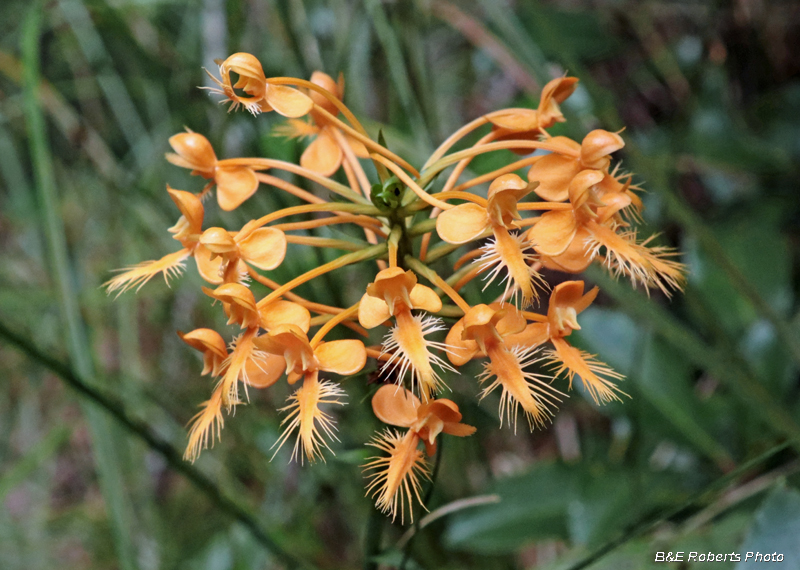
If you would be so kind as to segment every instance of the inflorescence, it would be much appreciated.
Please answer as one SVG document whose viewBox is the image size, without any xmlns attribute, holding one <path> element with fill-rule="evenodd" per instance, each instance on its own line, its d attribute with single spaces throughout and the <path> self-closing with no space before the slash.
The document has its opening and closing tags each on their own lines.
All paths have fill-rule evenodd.
<svg viewBox="0 0 800 570">
<path fill-rule="evenodd" d="M 576 90 L 577 78 L 559 77 L 544 86 L 538 109 L 502 109 L 475 119 L 447 138 L 419 171 L 371 137 L 343 102 L 344 83 L 316 71 L 309 80 L 266 77 L 257 58 L 241 52 L 221 62 L 212 92 L 255 115 L 272 110 L 289 119 L 277 129 L 282 136 L 312 138 L 297 164 L 269 158 L 218 158 L 205 136 L 189 131 L 171 136 L 169 161 L 208 181 L 199 193 L 166 188 L 182 216 L 170 230 L 182 249 L 124 270 L 106 284 L 109 293 L 141 287 L 155 275 L 176 276 L 190 257 L 208 286 L 203 289 L 243 331 L 228 344 L 215 330 L 203 328 L 178 335 L 203 355 L 203 373 L 218 379 L 212 394 L 192 420 L 185 458 L 192 461 L 220 435 L 225 419 L 242 400 L 241 390 L 268 388 L 285 375 L 289 385 L 299 384 L 284 408 L 283 432 L 275 448 L 294 438 L 293 459 L 322 460 L 336 437 L 335 409 L 345 404 L 346 390 L 321 374 L 355 375 L 373 358 L 392 381 L 378 388 L 371 402 L 376 418 L 390 426 L 367 444 L 381 453 L 367 462 L 368 490 L 385 513 L 413 517 L 413 501 L 422 503 L 420 490 L 440 433 L 463 437 L 474 433 L 453 401 L 441 397 L 448 377 L 474 358 L 485 359 L 476 387 L 479 400 L 498 390 L 500 425 L 516 426 L 520 408 L 531 430 L 546 426 L 575 376 L 597 404 L 620 399 L 619 373 L 569 343 L 568 336 L 579 328 L 578 315 L 596 299 L 597 287 L 586 292 L 583 280 L 564 281 L 550 291 L 546 314 L 527 311 L 549 287 L 539 272 L 543 267 L 577 275 L 594 262 L 638 285 L 668 293 L 683 286 L 684 270 L 673 250 L 639 239 L 634 227 L 643 206 L 629 175 L 612 166 L 611 155 L 625 146 L 620 134 L 595 129 L 578 142 L 563 136 L 551 136 L 546 130 L 565 119 L 559 106 Z M 204 226 L 204 200 L 214 189 L 220 209 L 235 210 L 263 185 L 281 189 L 306 203 L 266 214 L 236 230 Z M 306 299 L 293 292 L 296 287 L 342 267 L 359 263 L 375 275 L 358 303 L 344 309 Z M 348 251 L 343 255 L 281 285 L 263 274 L 281 266 L 289 243 Z M 513 151 L 522 158 L 488 174 L 459 182 L 473 157 L 504 149 Z M 506 283 L 501 297 L 471 307 L 458 292 L 477 276 Z M 369 246 L 293 232 L 340 224 L 353 224 L 362 230 Z M 358 339 L 324 341 L 327 334 L 339 324 L 364 337 L 375 327 L 386 332 L 381 346 L 368 346 Z M 270 173 L 271 169 L 288 172 L 314 182 L 338 197 L 328 201 Z M 468 248 L 445 279 L 428 265 L 464 245 Z M 490 130 L 465 150 L 450 151 L 462 139 L 487 125 Z M 252 279 L 271 291 L 258 299 L 247 283 Z M 440 191 L 431 193 L 436 177 L 453 166 Z M 361 161 L 372 161 L 379 180 L 373 184 Z M 551 376 L 531 371 L 536 362 L 550 367 Z M 346 185 L 331 178 L 343 169 Z M 569 381 L 560 389 L 553 385 L 558 376 Z M 474 192 L 488 182 L 487 198 Z M 447 330 L 444 343 L 430 337 Z M 514 173 L 527 168 L 527 180 Z M 305 221 L 285 221 L 301 215 Z"/>
</svg>

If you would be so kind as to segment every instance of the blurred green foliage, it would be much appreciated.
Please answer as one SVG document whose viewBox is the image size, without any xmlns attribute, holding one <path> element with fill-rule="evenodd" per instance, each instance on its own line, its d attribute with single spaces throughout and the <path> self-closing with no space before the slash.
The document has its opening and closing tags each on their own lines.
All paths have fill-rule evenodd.
<svg viewBox="0 0 800 570">
<path fill-rule="evenodd" d="M 575 390 L 550 428 L 530 434 L 497 429 L 496 401 L 475 404 L 476 385 L 465 374 L 452 396 L 479 431 L 472 439 L 447 443 L 429 507 L 433 510 L 458 499 L 496 493 L 501 502 L 457 511 L 420 529 L 402 553 L 395 546 L 405 530 L 377 515 L 362 489 L 363 444 L 378 425 L 366 404 L 366 374 L 349 382 L 350 404 L 340 418 L 341 443 L 329 463 L 300 468 L 283 451 L 270 463 L 286 387 L 256 394 L 226 426 L 222 441 L 196 464 L 218 487 L 256 517 L 276 545 L 316 568 L 337 568 L 566 568 L 608 541 L 630 536 L 592 568 L 664 568 L 653 562 L 656 551 L 784 552 L 787 568 L 800 565 L 797 439 L 800 434 L 800 318 L 798 312 L 800 129 L 800 11 L 794 3 L 574 2 L 417 1 L 283 0 L 63 0 L 44 2 L 5 1 L 0 8 L 0 321 L 123 403 L 129 413 L 180 450 L 185 442 L 184 425 L 210 389 L 197 357 L 178 340 L 174 330 L 223 325 L 191 270 L 169 288 L 155 281 L 136 294 L 109 300 L 100 287 L 113 269 L 172 251 L 166 231 L 176 214 L 163 185 L 198 191 L 197 181 L 163 161 L 168 137 L 186 127 L 207 135 L 221 156 L 259 155 L 296 160 L 303 144 L 270 136 L 277 117 L 227 113 L 197 87 L 209 84 L 201 68 L 240 50 L 259 56 L 268 75 L 307 77 L 315 69 L 346 76 L 346 102 L 375 135 L 381 127 L 391 148 L 417 165 L 454 129 L 483 113 L 506 106 L 535 106 L 543 81 L 567 71 L 581 79 L 581 89 L 564 105 L 568 121 L 559 132 L 578 138 L 592 128 L 625 129 L 624 165 L 646 189 L 646 231 L 662 232 L 661 241 L 681 248 L 690 273 L 685 295 L 645 297 L 592 271 L 587 278 L 601 285 L 600 305 L 582 315 L 578 343 L 626 374 L 624 403 L 597 407 Z M 284 567 L 276 550 L 221 511 L 219 501 L 172 470 L 162 456 L 62 385 L 57 376 L 0 338 L 0 500 L 0 568 L 199 568 L 211 570 Z M 345 307 L 369 278 L 356 270 L 338 272 L 300 290 L 310 298 Z M 237 212 L 210 214 L 212 224 L 237 227 L 250 217 L 294 203 L 283 195 L 262 191 Z M 724 487 L 681 507 L 690 497 L 757 454 L 793 439 L 793 447 L 771 455 Z M 298 246 L 271 278 L 282 282 L 330 258 Z M 503 156 L 474 161 L 471 174 L 487 173 Z M 659 523 L 642 535 L 636 533 L 648 520 Z M 751 568 L 744 564 L 718 563 L 715 568 Z"/>
</svg>

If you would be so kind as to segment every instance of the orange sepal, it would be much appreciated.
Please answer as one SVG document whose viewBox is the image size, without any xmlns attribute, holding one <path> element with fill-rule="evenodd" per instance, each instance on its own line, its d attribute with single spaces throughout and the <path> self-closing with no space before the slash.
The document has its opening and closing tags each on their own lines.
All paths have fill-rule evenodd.
<svg viewBox="0 0 800 570">
<path fill-rule="evenodd" d="M 429 287 L 417 283 L 411 290 L 409 296 L 414 309 L 420 309 L 429 312 L 439 312 L 442 308 L 442 302 L 440 297 Z"/>
<path fill-rule="evenodd" d="M 445 343 L 448 347 L 447 356 L 451 363 L 455 366 L 462 366 L 471 360 L 478 354 L 479 350 L 477 343 L 473 340 L 462 340 L 464 328 L 464 317 L 452 326 L 446 337 Z"/>
<path fill-rule="evenodd" d="M 271 270 L 276 268 L 283 262 L 286 252 L 287 243 L 285 234 L 280 230 L 273 228 L 265 227 L 254 231 L 241 240 L 237 240 L 242 258 L 250 264 L 262 270 Z"/>
<path fill-rule="evenodd" d="M 379 325 L 388 320 L 391 316 L 389 308 L 386 302 L 382 300 L 365 293 L 362 297 L 359 305 L 358 316 L 359 322 L 365 329 L 371 329 Z"/>
<path fill-rule="evenodd" d="M 210 257 L 214 254 L 201 244 L 194 249 L 193 254 L 199 274 L 207 282 L 214 285 L 219 285 L 223 283 L 223 278 L 221 272 L 223 260 L 221 257 L 217 256 L 213 259 Z"/>
<path fill-rule="evenodd" d="M 599 169 L 604 169 L 608 167 L 610 160 L 608 155 L 619 150 L 625 146 L 623 139 L 618 134 L 609 132 L 602 129 L 596 129 L 587 134 L 584 138 L 581 145 L 581 162 L 586 168 Z"/>
<path fill-rule="evenodd" d="M 372 399 L 372 408 L 377 418 L 385 424 L 401 427 L 409 427 L 417 421 L 417 410 L 421 405 L 419 399 L 411 392 L 400 386 L 387 384 L 378 389 Z"/>
<path fill-rule="evenodd" d="M 569 185 L 572 179 L 581 169 L 579 162 L 572 158 L 554 153 L 541 158 L 529 169 L 528 178 L 530 182 L 539 182 L 539 186 L 534 189 L 535 193 L 544 200 L 556 202 L 565 201 L 568 197 Z"/>
<path fill-rule="evenodd" d="M 327 128 L 322 130 L 319 134 L 304 151 L 301 156 L 300 161 L 301 166 L 326 177 L 332 176 L 340 167 L 343 159 L 343 152 L 334 138 L 328 133 Z"/>
<path fill-rule="evenodd" d="M 226 283 L 213 290 L 205 287 L 202 288 L 205 293 L 213 298 L 223 302 L 227 313 L 229 317 L 228 324 L 238 323 L 244 328 L 250 328 L 258 325 L 259 319 L 258 311 L 254 297 L 251 291 L 246 287 L 237 283 Z"/>
<path fill-rule="evenodd" d="M 167 185 L 167 190 L 171 198 L 187 222 L 189 227 L 189 233 L 200 233 L 202 226 L 204 215 L 204 208 L 200 199 L 192 193 L 174 189 Z"/>
<path fill-rule="evenodd" d="M 254 171 L 249 168 L 242 166 L 234 167 L 217 167 L 214 177 L 217 185 L 217 199 L 221 208 L 226 211 L 231 211 L 235 209 L 255 193 L 259 184 L 258 180 Z"/>
<path fill-rule="evenodd" d="M 315 348 L 314 353 L 319 363 L 320 369 L 324 371 L 331 372 L 345 376 L 355 374 L 362 370 L 366 363 L 367 355 L 363 342 L 359 340 L 348 339 L 322 343 Z"/>
<path fill-rule="evenodd" d="M 237 251 L 237 245 L 233 238 L 225 228 L 212 227 L 205 230 L 200 237 L 199 243 L 214 255 L 222 255 L 231 253 Z"/>
<path fill-rule="evenodd" d="M 552 211 L 544 213 L 539 220 L 529 231 L 527 235 L 533 248 L 542 255 L 555 256 L 564 252 L 568 247 L 574 238 L 578 229 L 578 225 L 572 210 Z"/>
<path fill-rule="evenodd" d="M 437 232 L 441 239 L 449 243 L 456 244 L 466 243 L 476 238 L 489 227 L 489 219 L 486 209 L 477 204 L 471 203 L 465 203 L 443 212 L 437 217 L 436 226 Z"/>
<path fill-rule="evenodd" d="M 248 385 L 255 388 L 260 389 L 266 388 L 278 381 L 285 371 L 286 365 L 285 359 L 281 356 L 271 354 L 267 354 L 257 360 L 252 358 L 248 359 L 245 365 L 245 378 Z"/>
<path fill-rule="evenodd" d="M 296 118 L 304 116 L 313 108 L 313 102 L 311 98 L 298 90 L 284 85 L 278 85 L 266 84 L 266 93 L 265 98 L 269 105 L 278 113 L 284 116 L 292 118 Z"/>
<path fill-rule="evenodd" d="M 306 334 L 310 327 L 310 312 L 304 307 L 296 303 L 279 299 L 259 308 L 260 322 L 260 326 L 266 330 L 270 330 L 284 324 L 291 324 L 296 326 Z"/>
</svg>

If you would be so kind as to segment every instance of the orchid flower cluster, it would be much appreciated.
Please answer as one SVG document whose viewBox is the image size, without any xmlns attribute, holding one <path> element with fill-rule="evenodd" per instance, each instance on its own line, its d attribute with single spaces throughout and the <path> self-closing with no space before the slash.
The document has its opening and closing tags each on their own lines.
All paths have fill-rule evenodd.
<svg viewBox="0 0 800 570">
<path fill-rule="evenodd" d="M 318 71 L 310 79 L 266 78 L 257 58 L 240 52 L 220 63 L 213 92 L 255 116 L 271 110 L 289 119 L 277 129 L 284 136 L 311 139 L 297 164 L 270 158 L 218 158 L 207 138 L 190 130 L 171 137 L 167 160 L 208 181 L 198 193 L 166 187 L 181 216 L 170 230 L 182 249 L 124 270 L 106 284 L 110 293 L 140 287 L 157 274 L 174 277 L 191 257 L 207 286 L 202 289 L 241 330 L 229 343 L 216 331 L 205 327 L 178 335 L 203 356 L 203 373 L 218 379 L 211 395 L 191 421 L 185 458 L 192 461 L 219 437 L 225 420 L 250 389 L 266 389 L 285 377 L 289 385 L 298 385 L 283 409 L 283 431 L 275 446 L 294 440 L 293 459 L 323 461 L 336 437 L 335 409 L 345 403 L 346 390 L 329 375 L 352 376 L 375 359 L 385 381 L 372 398 L 373 413 L 388 427 L 367 444 L 379 453 L 365 464 L 369 492 L 386 514 L 413 517 L 414 501 L 421 503 L 421 486 L 440 435 L 467 437 L 476 430 L 463 422 L 457 404 L 446 398 L 448 379 L 472 359 L 483 359 L 483 371 L 473 384 L 480 400 L 498 391 L 500 424 L 515 427 L 520 408 L 530 429 L 545 427 L 576 377 L 597 404 L 621 399 L 620 374 L 567 340 L 579 328 L 578 315 L 594 301 L 599 289 L 586 290 L 583 280 L 570 280 L 551 288 L 545 314 L 529 310 L 550 287 L 540 273 L 543 267 L 577 275 L 594 262 L 637 285 L 669 292 L 682 286 L 684 271 L 673 250 L 639 239 L 634 227 L 643 206 L 631 177 L 612 165 L 611 155 L 625 146 L 619 134 L 597 129 L 578 142 L 547 130 L 564 119 L 560 106 L 575 90 L 578 79 L 560 76 L 544 86 L 537 109 L 513 108 L 492 112 L 466 124 L 441 144 L 419 170 L 388 149 L 380 136 L 374 141 L 343 102 L 344 83 Z M 235 210 L 261 187 L 277 188 L 300 199 L 304 204 L 270 212 L 236 230 L 204 226 L 205 200 L 214 191 L 221 210 Z M 341 308 L 300 297 L 297 286 L 354 263 L 375 275 L 356 305 Z M 268 277 L 284 261 L 288 243 L 346 251 L 339 257 L 281 284 Z M 503 295 L 472 307 L 458 292 L 480 275 L 489 283 L 499 277 L 506 283 Z M 493 172 L 461 181 L 472 158 L 508 149 L 521 158 Z M 339 224 L 356 225 L 368 244 L 309 235 L 309 230 Z M 368 328 L 384 331 L 383 344 L 371 346 L 361 339 L 325 340 L 337 325 L 369 340 Z M 277 171 L 292 173 L 337 196 L 330 201 L 273 174 Z M 466 250 L 445 278 L 430 266 L 463 246 Z M 463 140 L 484 127 L 487 131 L 469 146 Z M 249 283 L 263 284 L 268 292 L 261 297 Z"/>
</svg>

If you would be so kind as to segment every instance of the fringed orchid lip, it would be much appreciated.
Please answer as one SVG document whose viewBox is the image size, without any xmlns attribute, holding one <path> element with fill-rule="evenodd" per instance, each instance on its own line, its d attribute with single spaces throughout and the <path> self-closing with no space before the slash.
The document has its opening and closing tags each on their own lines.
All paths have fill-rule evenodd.
<svg viewBox="0 0 800 570">
<path fill-rule="evenodd" d="M 436 437 L 442 433 L 462 437 L 472 435 L 475 431 L 474 427 L 461 423 L 462 416 L 457 405 L 449 399 L 438 399 L 423 404 L 413 393 L 398 386 L 385 385 L 378 389 L 372 399 L 372 407 L 375 414 L 384 424 L 409 429 L 404 435 L 388 429 L 374 438 L 368 445 L 388 453 L 388 457 L 380 456 L 371 458 L 364 467 L 364 471 L 373 471 L 367 475 L 370 481 L 366 492 L 376 498 L 376 506 L 383 512 L 388 512 L 394 519 L 399 512 L 404 523 L 406 505 L 412 522 L 414 498 L 421 506 L 420 479 L 428 477 L 429 472 L 422 453 L 418 448 L 418 443 L 423 442 L 429 457 L 436 452 Z"/>
</svg>

